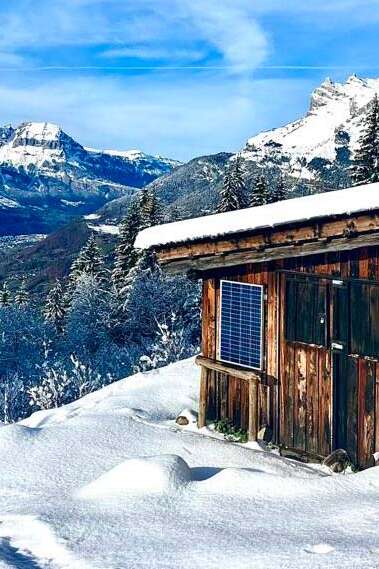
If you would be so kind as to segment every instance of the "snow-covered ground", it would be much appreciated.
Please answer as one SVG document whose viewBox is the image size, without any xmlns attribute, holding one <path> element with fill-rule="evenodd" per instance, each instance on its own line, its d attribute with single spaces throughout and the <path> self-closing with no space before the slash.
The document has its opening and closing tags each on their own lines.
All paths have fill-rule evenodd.
<svg viewBox="0 0 379 569">
<path fill-rule="evenodd" d="M 189 568 L 220 569 L 343 568 L 379 568 L 379 469 L 374 468 L 356 475 L 328 475 L 325 471 L 289 461 L 252 445 L 238 445 L 213 437 L 208 430 L 197 431 L 195 425 L 179 428 L 173 419 L 184 409 L 196 410 L 199 373 L 191 359 L 162 369 L 122 380 L 63 408 L 37 413 L 21 423 L 0 428 L 0 567 L 87 569 Z"/>
</svg>

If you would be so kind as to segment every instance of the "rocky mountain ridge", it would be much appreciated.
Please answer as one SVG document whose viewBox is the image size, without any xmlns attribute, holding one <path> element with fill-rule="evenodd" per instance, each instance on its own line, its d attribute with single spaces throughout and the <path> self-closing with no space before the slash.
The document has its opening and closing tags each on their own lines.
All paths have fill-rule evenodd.
<svg viewBox="0 0 379 569">
<path fill-rule="evenodd" d="M 140 151 L 101 151 L 85 148 L 68 135 L 57 125 L 50 123 L 25 122 L 17 127 L 8 126 L 0 128 L 0 234 L 48 232 L 55 229 L 73 217 L 92 212 L 111 200 L 123 196 L 129 196 L 159 176 L 169 172 L 179 164 L 174 160 L 147 155 Z"/>
</svg>

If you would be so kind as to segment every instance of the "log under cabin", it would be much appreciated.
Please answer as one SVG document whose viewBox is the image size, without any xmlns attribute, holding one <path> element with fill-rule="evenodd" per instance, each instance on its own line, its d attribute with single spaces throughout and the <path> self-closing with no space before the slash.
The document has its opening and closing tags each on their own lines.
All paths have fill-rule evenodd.
<svg viewBox="0 0 379 569">
<path fill-rule="evenodd" d="M 268 425 L 274 442 L 284 447 L 323 457 L 339 447 L 346 450 L 352 463 L 361 469 L 373 465 L 373 454 L 379 451 L 379 183 L 327 193 L 292 199 L 263 206 L 164 225 L 144 230 L 137 238 L 136 247 L 155 249 L 160 263 L 168 272 L 189 272 L 202 280 L 202 353 L 197 359 L 201 369 L 199 426 L 224 418 L 247 431 L 249 438 L 255 440 L 260 429 Z"/>
</svg>

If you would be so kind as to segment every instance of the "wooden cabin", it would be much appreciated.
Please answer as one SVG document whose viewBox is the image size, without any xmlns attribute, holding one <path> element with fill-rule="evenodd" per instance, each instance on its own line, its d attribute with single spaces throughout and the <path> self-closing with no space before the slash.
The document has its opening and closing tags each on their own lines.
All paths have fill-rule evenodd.
<svg viewBox="0 0 379 569">
<path fill-rule="evenodd" d="M 379 183 L 294 199 L 259 207 L 178 222 L 144 230 L 137 238 L 137 247 L 155 247 L 160 264 L 168 271 L 189 273 L 202 280 L 202 334 L 201 355 L 197 358 L 201 371 L 199 426 L 224 418 L 246 431 L 250 439 L 255 440 L 261 427 L 268 427 L 276 444 L 305 453 L 324 457 L 337 448 L 345 449 L 354 465 L 363 468 L 373 464 L 373 454 L 379 451 Z"/>
</svg>

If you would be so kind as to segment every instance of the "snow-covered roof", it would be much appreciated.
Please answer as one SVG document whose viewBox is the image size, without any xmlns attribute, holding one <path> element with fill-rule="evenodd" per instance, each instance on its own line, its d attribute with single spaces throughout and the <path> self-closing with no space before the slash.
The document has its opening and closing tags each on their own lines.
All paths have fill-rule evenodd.
<svg viewBox="0 0 379 569">
<path fill-rule="evenodd" d="M 205 216 L 148 228 L 139 233 L 136 240 L 136 247 L 143 249 L 159 246 L 193 241 L 230 235 L 237 233 L 281 226 L 286 224 L 311 220 L 319 218 L 379 209 L 379 183 L 367 185 L 291 199 L 270 204 L 236 211 Z"/>
</svg>

